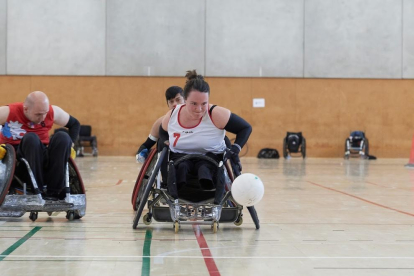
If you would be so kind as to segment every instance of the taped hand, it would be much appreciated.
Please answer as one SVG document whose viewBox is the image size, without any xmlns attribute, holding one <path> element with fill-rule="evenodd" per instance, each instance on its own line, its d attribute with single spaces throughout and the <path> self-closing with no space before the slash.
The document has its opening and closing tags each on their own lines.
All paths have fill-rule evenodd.
<svg viewBox="0 0 414 276">
<path fill-rule="evenodd" d="M 144 163 L 146 159 L 148 156 L 148 149 L 145 148 L 136 155 L 136 160 L 140 163 Z"/>
</svg>

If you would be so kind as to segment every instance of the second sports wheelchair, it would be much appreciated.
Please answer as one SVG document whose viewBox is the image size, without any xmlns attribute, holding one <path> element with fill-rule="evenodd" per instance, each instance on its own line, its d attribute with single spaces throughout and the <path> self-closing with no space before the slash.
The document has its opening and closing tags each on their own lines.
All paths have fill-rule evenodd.
<svg viewBox="0 0 414 276">
<path fill-rule="evenodd" d="M 366 134 L 362 131 L 353 131 L 349 134 L 351 135 L 346 139 L 345 144 L 345 153 L 344 158 L 347 159 L 350 157 L 355 156 L 365 158 L 369 158 L 369 142 L 365 135 Z"/>
<path fill-rule="evenodd" d="M 162 183 L 161 166 L 166 160 L 169 148 L 165 147 L 158 154 L 156 149 L 151 150 L 138 176 L 132 195 L 132 202 L 133 208 L 136 212 L 133 223 L 133 229 L 136 229 L 139 221 L 146 205 L 149 211 L 143 217 L 143 221 L 145 225 L 149 225 L 153 220 L 161 222 L 172 222 L 175 232 L 178 232 L 181 224 L 205 224 L 210 225 L 214 233 L 216 233 L 220 223 L 233 223 L 239 227 L 243 222 L 242 213 L 243 207 L 232 198 L 231 191 L 231 186 L 234 176 L 241 175 L 237 168 L 229 161 L 223 160 L 218 164 L 215 160 L 204 155 L 194 154 L 184 156 L 179 159 L 174 161 L 174 165 L 178 165 L 181 161 L 192 159 L 198 159 L 207 160 L 219 168 L 222 167 L 225 181 L 225 191 L 219 205 L 214 204 L 215 190 L 202 190 L 196 177 L 189 175 L 187 185 L 184 192 L 179 191 L 179 199 L 176 200 L 168 193 L 166 185 Z M 256 229 L 260 228 L 258 216 L 253 205 L 247 208 L 254 222 Z"/>
<path fill-rule="evenodd" d="M 292 153 L 297 153 L 301 154 L 305 159 L 306 155 L 306 140 L 304 136 L 303 138 L 302 132 L 287 132 L 287 134 L 283 141 L 283 154 L 284 158 L 288 158 L 291 154 Z"/>
<path fill-rule="evenodd" d="M 85 215 L 86 207 L 86 197 L 83 182 L 74 161 L 70 158 L 67 164 L 66 175 L 66 196 L 64 200 L 53 200 L 43 196 L 35 179 L 32 171 L 27 161 L 23 157 L 16 161 L 16 155 L 14 147 L 7 144 L 6 147 L 7 151 L 5 157 L 0 162 L 0 217 L 22 217 L 27 212 L 31 212 L 29 217 L 33 222 L 38 218 L 38 212 L 47 212 L 49 216 L 54 212 L 66 212 L 66 218 L 69 220 L 79 219 Z"/>
</svg>

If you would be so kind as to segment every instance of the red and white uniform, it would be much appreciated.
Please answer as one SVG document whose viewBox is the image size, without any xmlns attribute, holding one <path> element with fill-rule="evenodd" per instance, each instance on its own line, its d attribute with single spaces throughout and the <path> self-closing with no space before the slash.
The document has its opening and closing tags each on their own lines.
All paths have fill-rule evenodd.
<svg viewBox="0 0 414 276">
<path fill-rule="evenodd" d="M 195 154 L 205 154 L 209 152 L 216 154 L 222 154 L 226 148 L 226 145 L 224 139 L 226 130 L 220 129 L 215 126 L 211 118 L 209 111 L 202 117 L 197 125 L 193 127 L 185 127 L 180 124 L 179 115 L 182 109 L 186 105 L 177 105 L 172 114 L 169 121 L 168 127 L 170 150 L 176 153 Z"/>
<path fill-rule="evenodd" d="M 49 111 L 44 121 L 39 124 L 35 124 L 30 121 L 24 114 L 23 103 L 14 103 L 9 105 L 10 111 L 6 122 L 1 130 L 0 137 L 0 144 L 6 143 L 13 145 L 18 145 L 23 137 L 26 133 L 33 132 L 38 135 L 40 139 L 43 144 L 49 144 L 49 132 L 52 127 L 54 123 L 54 111 L 51 105 L 49 105 Z"/>
</svg>

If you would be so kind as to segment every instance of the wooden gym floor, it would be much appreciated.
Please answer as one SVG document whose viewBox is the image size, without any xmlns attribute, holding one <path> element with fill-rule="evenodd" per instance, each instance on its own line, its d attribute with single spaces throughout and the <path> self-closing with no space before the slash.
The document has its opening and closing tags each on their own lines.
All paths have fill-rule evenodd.
<svg viewBox="0 0 414 276">
<path fill-rule="evenodd" d="M 37 221 L 31 222 L 27 214 L 20 218 L 0 218 L 0 271 L 1 276 L 34 275 L 85 275 L 261 275 L 350 275 L 354 276 L 371 275 L 414 275 L 414 170 L 405 168 L 406 159 L 380 159 L 376 161 L 311 158 L 304 160 L 300 158 L 273 160 L 261 160 L 254 158 L 243 158 L 244 170 L 258 175 L 265 184 L 265 197 L 256 207 L 261 223 L 261 230 L 256 230 L 246 209 L 244 213 L 244 224 L 239 227 L 232 224 L 221 224 L 217 234 L 213 234 L 209 226 L 183 225 L 176 235 L 171 224 L 154 222 L 148 227 L 140 223 L 137 230 L 132 229 L 133 212 L 130 200 L 132 191 L 140 166 L 132 157 L 85 157 L 76 159 L 87 190 L 88 204 L 86 214 L 81 220 L 70 222 L 66 220 L 64 212 L 50 216 L 41 212 Z"/>
</svg>

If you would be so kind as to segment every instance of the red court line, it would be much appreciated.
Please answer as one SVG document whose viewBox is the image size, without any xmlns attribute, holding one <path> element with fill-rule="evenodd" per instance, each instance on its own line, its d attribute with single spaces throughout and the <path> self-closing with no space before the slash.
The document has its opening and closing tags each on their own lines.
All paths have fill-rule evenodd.
<svg viewBox="0 0 414 276">
<path fill-rule="evenodd" d="M 193 229 L 203 256 L 206 265 L 210 275 L 213 276 L 219 276 L 221 275 L 216 265 L 213 257 L 210 251 L 207 243 L 202 233 L 199 225 L 193 225 Z"/>
<path fill-rule="evenodd" d="M 336 192 L 349 196 L 374 205 L 387 209 L 394 211 L 414 217 L 414 214 L 396 209 L 390 207 L 374 202 L 373 202 L 357 196 L 331 188 L 315 183 L 314 183 L 310 181 L 306 181 L 309 183 L 316 186 Z"/>
<path fill-rule="evenodd" d="M 117 183 L 116 185 L 120 185 L 121 184 L 123 180 L 121 178 Z"/>
</svg>

